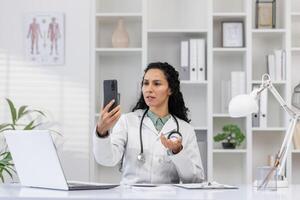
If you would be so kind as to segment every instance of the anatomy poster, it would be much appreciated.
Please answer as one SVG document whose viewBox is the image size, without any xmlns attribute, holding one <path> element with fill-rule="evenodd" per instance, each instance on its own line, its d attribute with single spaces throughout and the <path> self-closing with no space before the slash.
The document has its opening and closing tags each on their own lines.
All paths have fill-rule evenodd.
<svg viewBox="0 0 300 200">
<path fill-rule="evenodd" d="M 25 52 L 26 58 L 30 61 L 34 63 L 45 65 L 60 65 L 64 64 L 64 13 L 31 13 L 25 15 L 25 37 Z"/>
</svg>

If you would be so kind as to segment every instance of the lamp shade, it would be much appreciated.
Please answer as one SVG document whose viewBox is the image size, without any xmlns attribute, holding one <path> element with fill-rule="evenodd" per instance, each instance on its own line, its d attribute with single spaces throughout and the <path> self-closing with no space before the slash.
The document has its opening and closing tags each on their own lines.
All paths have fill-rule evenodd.
<svg viewBox="0 0 300 200">
<path fill-rule="evenodd" d="M 244 117 L 250 114 L 258 112 L 258 105 L 256 100 L 254 96 L 253 95 L 243 94 L 242 95 L 238 95 L 232 98 L 229 104 L 229 115 L 232 117 Z"/>
</svg>

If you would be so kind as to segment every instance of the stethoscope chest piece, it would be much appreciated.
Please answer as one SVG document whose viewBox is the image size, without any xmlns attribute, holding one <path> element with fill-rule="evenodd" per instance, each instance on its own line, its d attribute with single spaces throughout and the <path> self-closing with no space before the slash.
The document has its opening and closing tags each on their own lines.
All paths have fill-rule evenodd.
<svg viewBox="0 0 300 200">
<path fill-rule="evenodd" d="M 145 163 L 145 157 L 143 153 L 140 153 L 137 157 L 138 161 L 142 162 L 140 163 Z"/>
</svg>

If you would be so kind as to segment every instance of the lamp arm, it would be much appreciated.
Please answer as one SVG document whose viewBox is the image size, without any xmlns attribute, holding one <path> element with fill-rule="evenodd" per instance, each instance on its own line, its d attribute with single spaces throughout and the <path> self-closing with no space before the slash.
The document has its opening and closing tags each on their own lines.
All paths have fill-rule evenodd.
<svg viewBox="0 0 300 200">
<path fill-rule="evenodd" d="M 299 118 L 299 115 L 296 115 L 296 117 L 294 117 L 290 123 L 285 135 L 284 139 L 279 152 L 278 153 L 276 160 L 274 165 L 276 165 L 273 167 L 279 167 L 278 174 L 281 174 L 283 169 L 284 168 L 287 157 L 288 151 L 290 147 L 293 134 L 297 123 Z"/>
<path fill-rule="evenodd" d="M 267 85 L 268 88 L 279 103 L 284 110 L 288 113 L 291 118 L 293 118 L 298 114 L 294 111 L 289 107 L 288 106 L 286 102 L 280 95 L 276 89 L 271 82 Z"/>
<path fill-rule="evenodd" d="M 279 103 L 282 108 L 288 113 L 291 118 L 294 118 L 297 114 L 296 112 L 289 107 L 288 106 L 286 102 L 281 96 L 274 86 L 273 85 L 270 76 L 268 74 L 264 74 L 262 77 L 262 83 L 260 87 L 257 91 L 256 95 L 258 95 L 263 91 L 268 88 L 275 98 Z"/>
</svg>

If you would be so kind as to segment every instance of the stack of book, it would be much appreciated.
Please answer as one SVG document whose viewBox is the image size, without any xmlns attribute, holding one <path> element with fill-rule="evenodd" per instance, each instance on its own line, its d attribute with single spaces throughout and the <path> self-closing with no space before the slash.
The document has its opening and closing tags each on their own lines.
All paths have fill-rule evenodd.
<svg viewBox="0 0 300 200">
<path fill-rule="evenodd" d="M 274 49 L 273 54 L 268 54 L 267 57 L 267 72 L 270 76 L 273 81 L 281 81 L 286 80 L 286 51 L 284 50 L 275 50 Z"/>
</svg>

